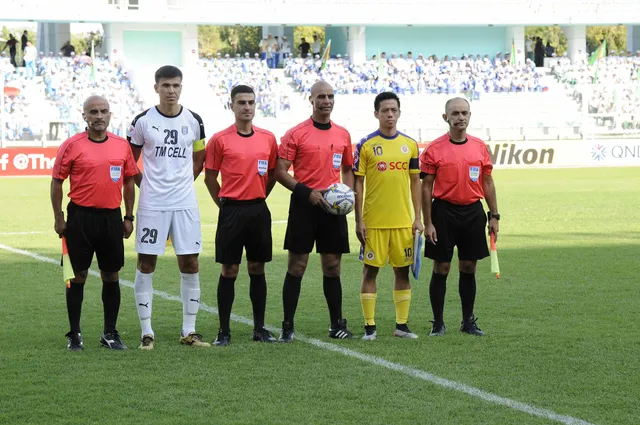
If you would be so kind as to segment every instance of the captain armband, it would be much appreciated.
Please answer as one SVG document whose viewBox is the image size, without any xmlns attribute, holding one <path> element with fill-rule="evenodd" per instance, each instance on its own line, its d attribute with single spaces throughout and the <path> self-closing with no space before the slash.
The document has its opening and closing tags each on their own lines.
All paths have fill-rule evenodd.
<svg viewBox="0 0 640 425">
<path fill-rule="evenodd" d="M 204 139 L 200 139 L 200 140 L 195 141 L 193 145 L 193 151 L 195 152 L 199 152 L 205 149 L 205 143 Z"/>
</svg>

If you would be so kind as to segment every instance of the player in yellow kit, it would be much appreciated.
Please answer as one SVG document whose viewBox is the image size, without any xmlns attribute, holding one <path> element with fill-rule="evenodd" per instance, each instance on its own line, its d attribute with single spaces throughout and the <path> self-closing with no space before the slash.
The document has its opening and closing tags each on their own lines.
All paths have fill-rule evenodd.
<svg viewBox="0 0 640 425">
<path fill-rule="evenodd" d="M 409 268 L 413 261 L 413 236 L 416 231 L 422 232 L 421 215 L 421 194 L 420 173 L 418 160 L 419 152 L 416 141 L 398 131 L 396 127 L 400 114 L 400 101 L 396 93 L 382 92 L 374 100 L 375 116 L 379 122 L 379 129 L 359 142 L 354 153 L 354 164 L 356 203 L 355 207 L 357 236 L 362 244 L 360 258 L 364 263 L 363 277 L 361 287 L 361 301 L 365 322 L 364 340 L 376 340 L 375 307 L 377 294 L 376 279 L 379 269 L 385 266 L 387 259 L 394 270 L 394 301 L 396 309 L 396 325 L 395 336 L 414 339 L 418 336 L 410 331 L 407 325 L 411 296 L 411 287 L 409 279 Z M 366 198 L 363 192 L 366 179 Z"/>
</svg>

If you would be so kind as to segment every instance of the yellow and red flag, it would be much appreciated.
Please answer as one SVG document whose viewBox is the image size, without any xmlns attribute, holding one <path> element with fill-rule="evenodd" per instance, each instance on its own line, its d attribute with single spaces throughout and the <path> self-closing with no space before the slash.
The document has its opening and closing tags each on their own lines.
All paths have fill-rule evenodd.
<svg viewBox="0 0 640 425">
<path fill-rule="evenodd" d="M 62 242 L 62 259 L 63 275 L 63 279 L 67 286 L 70 287 L 70 282 L 75 276 L 70 260 L 68 250 L 66 239 L 64 236 L 61 240 Z"/>
<path fill-rule="evenodd" d="M 495 234 L 491 232 L 490 239 L 490 250 L 491 268 L 491 272 L 495 274 L 497 279 L 501 278 L 500 277 L 500 271 L 497 251 L 495 238 Z"/>
</svg>

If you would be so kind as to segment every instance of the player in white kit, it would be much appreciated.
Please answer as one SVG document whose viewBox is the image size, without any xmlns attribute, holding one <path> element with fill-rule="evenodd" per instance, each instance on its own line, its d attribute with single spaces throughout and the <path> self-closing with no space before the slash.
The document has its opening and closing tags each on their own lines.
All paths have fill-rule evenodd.
<svg viewBox="0 0 640 425">
<path fill-rule="evenodd" d="M 142 152 L 143 160 L 143 172 L 136 177 L 136 183 L 140 188 L 140 197 L 137 215 L 136 237 L 137 269 L 134 284 L 135 298 L 142 331 L 141 349 L 149 350 L 154 348 L 155 338 L 151 325 L 153 287 L 152 282 L 158 255 L 163 255 L 169 236 L 175 249 L 181 274 L 181 294 L 183 302 L 183 321 L 180 343 L 193 346 L 210 346 L 195 329 L 196 316 L 200 302 L 200 292 L 198 256 L 202 251 L 202 246 L 199 209 L 193 182 L 203 169 L 205 157 L 205 141 L 204 126 L 201 117 L 179 104 L 182 86 L 182 72 L 175 66 L 163 66 L 156 71 L 154 87 L 159 96 L 159 105 L 144 111 L 133 120 L 127 134 L 136 162 Z"/>
</svg>

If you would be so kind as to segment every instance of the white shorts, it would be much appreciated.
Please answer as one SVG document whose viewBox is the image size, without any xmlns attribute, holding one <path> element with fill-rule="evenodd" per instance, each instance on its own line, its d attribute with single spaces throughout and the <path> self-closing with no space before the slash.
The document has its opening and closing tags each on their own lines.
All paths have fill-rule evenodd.
<svg viewBox="0 0 640 425">
<path fill-rule="evenodd" d="M 176 255 L 202 254 L 202 241 L 199 208 L 192 209 L 169 211 L 159 211 L 138 209 L 136 220 L 136 252 L 140 254 L 157 255 L 163 255 L 170 236 Z"/>
</svg>

